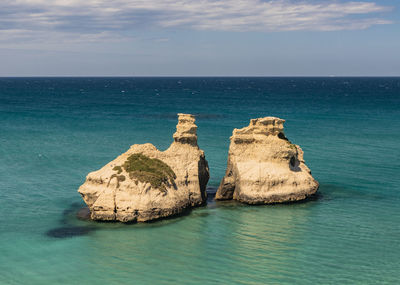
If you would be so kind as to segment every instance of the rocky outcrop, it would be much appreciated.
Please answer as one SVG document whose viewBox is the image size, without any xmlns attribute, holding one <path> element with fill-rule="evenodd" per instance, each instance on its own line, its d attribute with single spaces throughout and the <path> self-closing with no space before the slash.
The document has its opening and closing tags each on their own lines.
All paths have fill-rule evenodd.
<svg viewBox="0 0 400 285">
<path fill-rule="evenodd" d="M 233 199 L 250 204 L 262 204 L 277 203 L 302 200 L 315 193 L 319 186 L 318 182 L 311 176 L 311 172 L 304 162 L 302 149 L 297 145 L 293 144 L 285 137 L 283 126 L 284 120 L 273 117 L 264 117 L 266 118 L 252 119 L 249 126 L 241 129 L 234 129 L 230 144 L 227 168 L 226 173 L 220 184 L 216 194 L 215 199 L 220 200 L 226 200 Z"/>
<path fill-rule="evenodd" d="M 194 116 L 186 114 L 178 114 L 179 118 L 176 132 L 173 136 L 174 141 L 166 151 L 159 151 L 153 144 L 132 145 L 129 150 L 98 170 L 88 174 L 85 182 L 78 190 L 90 210 L 92 219 L 99 220 L 129 222 L 143 222 L 178 214 L 188 208 L 202 205 L 206 200 L 206 187 L 209 177 L 209 169 L 204 153 L 197 145 L 197 129 Z"/>
</svg>

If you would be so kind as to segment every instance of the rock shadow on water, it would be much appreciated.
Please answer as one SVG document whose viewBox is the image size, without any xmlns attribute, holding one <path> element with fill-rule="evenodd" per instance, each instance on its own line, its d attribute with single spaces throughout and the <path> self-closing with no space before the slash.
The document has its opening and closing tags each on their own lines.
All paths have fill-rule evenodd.
<svg viewBox="0 0 400 285">
<path fill-rule="evenodd" d="M 215 200 L 215 198 L 218 187 L 214 186 L 208 186 L 206 190 L 207 192 L 207 201 L 206 208 L 212 210 L 218 208 L 219 204 L 219 201 Z"/>
<path fill-rule="evenodd" d="M 76 236 L 82 236 L 87 235 L 96 229 L 94 227 L 78 226 L 64 226 L 66 227 L 61 227 L 52 229 L 46 232 L 46 236 L 54 238 L 62 239 L 75 237 Z"/>
<path fill-rule="evenodd" d="M 170 216 L 140 223 L 134 221 L 125 223 L 114 221 L 93 221 L 90 216 L 90 211 L 88 207 L 84 206 L 80 203 L 72 203 L 68 208 L 63 211 L 61 219 L 59 221 L 61 226 L 48 230 L 45 235 L 52 238 L 63 239 L 89 235 L 94 232 L 100 230 L 109 230 L 119 228 L 119 229 L 129 227 L 138 229 L 144 227 L 160 227 L 169 225 L 180 222 L 191 215 L 194 209 L 190 208 L 186 208 L 180 213 Z M 200 213 L 194 216 L 204 216 L 204 213 Z M 196 208 L 204 208 L 206 204 Z"/>
<path fill-rule="evenodd" d="M 221 207 L 235 209 L 233 208 L 240 207 L 283 207 L 301 205 L 312 205 L 315 203 L 329 203 L 334 200 L 351 199 L 362 199 L 373 200 L 384 199 L 384 197 L 364 191 L 351 187 L 343 185 L 338 185 L 331 183 L 321 183 L 317 192 L 307 197 L 306 199 L 297 201 L 289 201 L 280 203 L 260 204 L 250 204 L 242 203 L 238 201 L 234 200 L 220 200 L 214 201 L 217 207 Z"/>
<path fill-rule="evenodd" d="M 215 203 L 215 200 L 214 199 L 217 191 L 217 187 L 209 186 L 208 186 L 206 190 L 207 194 L 207 205 L 214 203 Z"/>
<path fill-rule="evenodd" d="M 252 204 L 244 203 L 236 200 L 230 199 L 232 200 L 216 200 L 215 203 L 217 207 L 222 207 L 226 209 L 230 209 L 234 210 L 239 207 L 250 207 L 248 208 L 257 207 L 276 207 L 285 206 L 285 207 L 305 204 L 309 204 L 311 203 L 320 201 L 324 199 L 324 195 L 319 191 L 309 196 L 302 200 L 291 201 L 281 202 L 276 202 L 264 204 L 262 203 Z"/>
<path fill-rule="evenodd" d="M 70 204 L 70 206 L 66 209 L 63 211 L 61 219 L 60 218 L 60 223 L 63 224 L 68 225 L 71 218 L 75 216 L 75 214 L 83 209 L 84 209 L 82 204 L 80 203 L 75 202 L 75 203 Z M 90 213 L 89 214 L 90 216 Z"/>
<path fill-rule="evenodd" d="M 254 207 L 234 200 L 220 201 L 215 201 L 214 199 L 217 188 L 212 186 L 207 188 L 207 202 L 202 206 L 194 208 L 186 208 L 181 212 L 169 217 L 161 218 L 141 223 L 133 222 L 126 223 L 118 222 L 93 221 L 90 217 L 90 211 L 87 207 L 83 207 L 82 203 L 72 203 L 68 208 L 63 211 L 61 219 L 59 221 L 61 226 L 48 230 L 45 234 L 46 236 L 57 239 L 64 239 L 82 236 L 86 236 L 98 230 L 126 227 L 142 228 L 143 227 L 160 227 L 169 225 L 180 222 L 189 217 L 194 218 L 207 218 L 210 214 L 209 209 L 221 207 L 228 209 L 234 210 L 238 207 Z M 278 204 L 271 204 L 271 206 L 290 204 L 301 204 L 314 201 L 318 201 L 324 198 L 323 194 L 320 191 L 303 201 L 289 202 Z M 325 185 L 321 185 L 323 190 Z"/>
<path fill-rule="evenodd" d="M 61 226 L 48 230 L 45 235 L 52 238 L 62 239 L 75 237 L 79 236 L 83 236 L 87 235 L 96 230 L 96 227 L 89 225 L 74 225 L 74 220 L 79 219 L 77 220 L 90 221 L 90 213 L 87 208 L 82 208 L 82 203 L 72 203 L 68 208 L 63 211 L 62 216 L 59 222 Z"/>
</svg>

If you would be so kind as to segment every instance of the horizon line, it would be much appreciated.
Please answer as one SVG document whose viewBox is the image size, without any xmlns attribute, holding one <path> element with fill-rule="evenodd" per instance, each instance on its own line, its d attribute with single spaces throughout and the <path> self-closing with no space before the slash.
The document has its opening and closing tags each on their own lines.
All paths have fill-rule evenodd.
<svg viewBox="0 0 400 285">
<path fill-rule="evenodd" d="M 400 77 L 400 75 L 28 75 L 6 76 L 1 76 L 0 74 L 0 78 L 396 78 Z"/>
</svg>

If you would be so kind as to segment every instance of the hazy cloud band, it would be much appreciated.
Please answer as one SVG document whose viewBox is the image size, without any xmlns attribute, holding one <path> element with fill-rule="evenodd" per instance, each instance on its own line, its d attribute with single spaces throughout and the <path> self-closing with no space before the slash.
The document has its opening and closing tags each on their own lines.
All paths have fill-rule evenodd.
<svg viewBox="0 0 400 285">
<path fill-rule="evenodd" d="M 305 30 L 324 31 L 365 29 L 372 26 L 391 22 L 381 17 L 382 12 L 387 12 L 391 8 L 371 2 L 356 1 L 352 2 L 336 1 L 301 1 L 277 0 L 273 1 L 251 0 L 182 0 L 178 1 L 162 0 L 59 0 L 52 1 L 44 0 L 3 0 L 0 4 L 0 40 L 26 40 L 44 37 L 56 37 L 62 35 L 68 37 L 79 36 L 87 36 L 93 40 L 100 40 L 108 38 L 124 38 L 125 32 L 148 27 L 173 28 L 218 31 L 262 31 L 267 32 Z"/>
</svg>

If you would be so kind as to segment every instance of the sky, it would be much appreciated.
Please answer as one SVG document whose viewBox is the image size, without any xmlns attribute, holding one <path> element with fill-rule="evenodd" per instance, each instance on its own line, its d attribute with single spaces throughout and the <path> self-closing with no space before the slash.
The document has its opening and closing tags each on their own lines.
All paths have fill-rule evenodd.
<svg viewBox="0 0 400 285">
<path fill-rule="evenodd" d="M 400 76 L 400 0 L 351 0 L 317 1 L 313 0 L 94 0 L 0 0 L 0 76 Z"/>
</svg>

